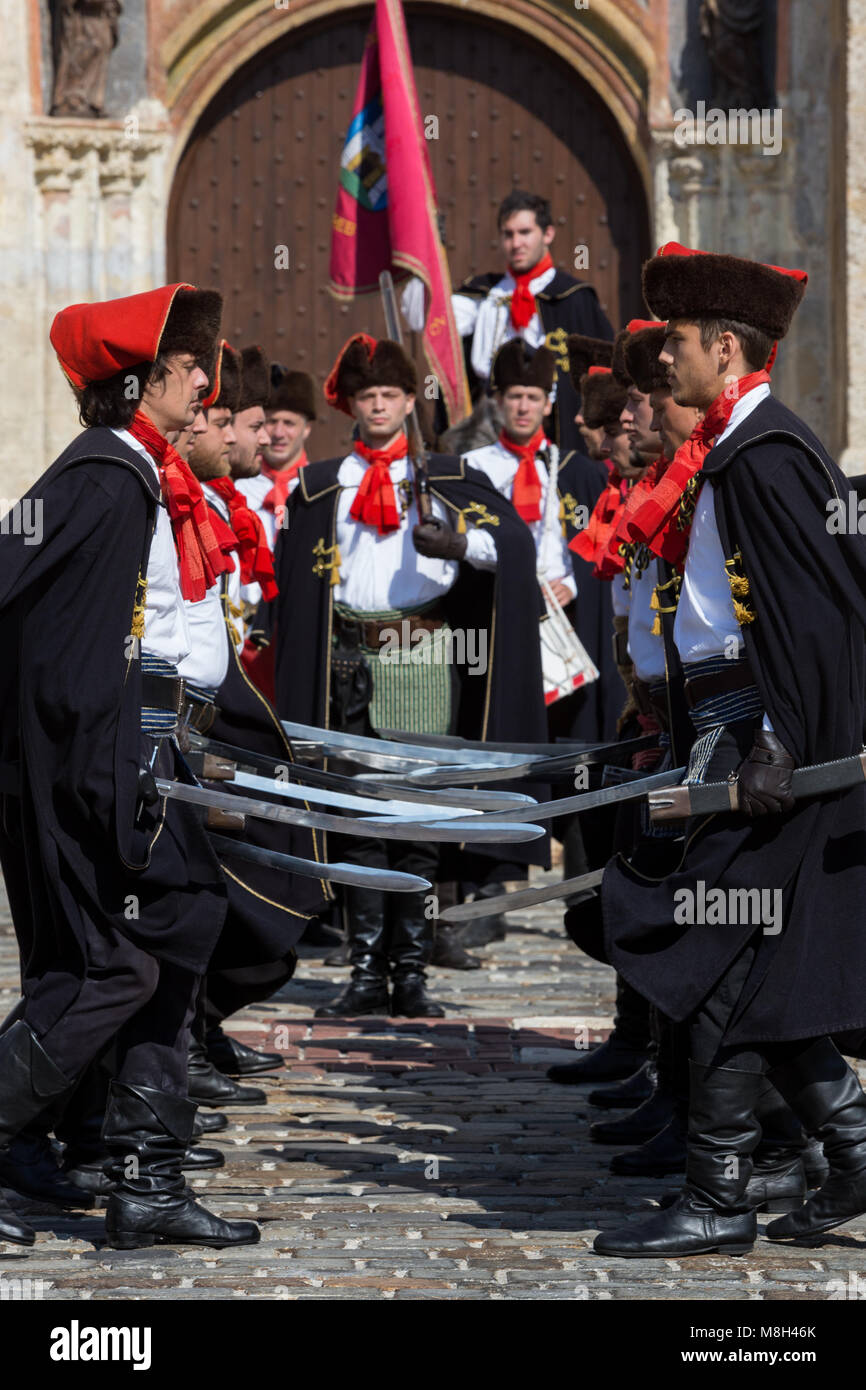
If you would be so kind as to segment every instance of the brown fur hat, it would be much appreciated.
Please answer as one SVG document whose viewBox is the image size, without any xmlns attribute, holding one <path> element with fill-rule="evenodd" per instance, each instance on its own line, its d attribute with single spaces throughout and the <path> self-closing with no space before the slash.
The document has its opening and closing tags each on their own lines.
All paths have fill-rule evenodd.
<svg viewBox="0 0 866 1390">
<path fill-rule="evenodd" d="M 626 367 L 632 381 L 639 391 L 647 395 L 657 388 L 669 388 L 666 367 L 658 360 L 667 334 L 667 325 L 663 323 L 645 327 L 631 333 L 625 348 Z"/>
<path fill-rule="evenodd" d="M 213 372 L 210 378 L 210 390 L 201 402 L 204 408 L 212 408 L 229 409 L 234 415 L 239 407 L 241 384 L 240 357 L 224 338 L 219 344 Z"/>
<path fill-rule="evenodd" d="M 554 354 L 544 346 L 534 349 L 521 338 L 515 337 L 504 344 L 498 351 L 492 363 L 491 374 L 492 385 L 496 391 L 503 392 L 511 386 L 527 386 L 540 388 L 548 396 L 552 390 L 556 372 L 556 360 Z"/>
<path fill-rule="evenodd" d="M 287 411 L 305 416 L 311 421 L 316 419 L 315 392 L 315 383 L 312 376 L 302 371 L 292 371 L 272 361 L 270 371 L 271 390 L 266 405 L 267 411 Z"/>
<path fill-rule="evenodd" d="M 241 382 L 238 410 L 242 411 L 255 406 L 264 406 L 270 393 L 270 372 L 268 360 L 261 348 L 257 346 L 249 346 L 240 350 Z"/>
<path fill-rule="evenodd" d="M 582 403 L 581 408 L 585 423 L 591 428 L 604 428 L 618 422 L 620 414 L 627 402 L 627 388 L 619 382 L 610 370 L 596 368 L 585 375 L 581 380 Z"/>
<path fill-rule="evenodd" d="M 575 389 L 580 390 L 580 381 L 592 365 L 610 367 L 612 358 L 613 346 L 612 342 L 579 334 L 572 334 L 567 337 L 567 346 L 570 373 Z"/>
<path fill-rule="evenodd" d="M 652 313 L 665 320 L 729 319 L 753 327 L 775 340 L 787 335 L 794 314 L 803 296 L 808 275 L 803 271 L 786 269 L 724 254 L 696 252 L 671 241 L 643 266 L 643 288 L 645 300 Z"/>
<path fill-rule="evenodd" d="M 628 388 L 632 383 L 626 363 L 626 346 L 631 336 L 628 328 L 624 328 L 616 336 L 614 340 L 611 366 L 613 374 L 620 384 Z"/>
<path fill-rule="evenodd" d="M 351 415 L 349 399 L 361 391 L 376 385 L 398 387 L 408 394 L 415 394 L 417 387 L 417 374 L 414 364 L 400 345 L 389 339 L 374 340 L 369 334 L 354 334 L 343 347 L 325 384 L 324 390 L 326 401 L 335 408 Z"/>
<path fill-rule="evenodd" d="M 212 377 L 221 320 L 223 299 L 218 291 L 182 288 L 174 296 L 159 342 L 159 352 L 164 355 L 175 353 L 191 353 L 196 359 L 197 364 Z"/>
</svg>

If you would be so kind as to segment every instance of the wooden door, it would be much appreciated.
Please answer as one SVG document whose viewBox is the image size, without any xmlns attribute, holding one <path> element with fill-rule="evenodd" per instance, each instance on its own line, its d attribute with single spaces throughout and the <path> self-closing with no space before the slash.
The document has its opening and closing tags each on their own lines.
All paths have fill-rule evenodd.
<svg viewBox="0 0 866 1390">
<path fill-rule="evenodd" d="M 236 345 L 259 342 L 278 362 L 311 372 L 321 386 L 343 341 L 355 330 L 385 331 L 377 297 L 339 305 L 327 291 L 331 225 L 342 145 L 351 113 L 370 12 L 303 27 L 261 54 L 227 83 L 200 120 L 177 170 L 168 215 L 169 278 L 220 288 L 225 296 L 224 334 Z M 643 312 L 639 268 L 648 251 L 648 216 L 643 186 L 613 118 L 594 92 L 561 59 L 508 26 L 451 8 L 423 4 L 406 6 L 421 112 L 439 117 L 439 138 L 429 144 L 453 281 L 501 266 L 494 218 L 499 201 L 515 186 L 550 197 L 557 231 L 552 253 L 558 266 L 592 282 L 615 329 L 628 317 Z M 349 422 L 324 406 L 311 440 L 313 458 L 343 451 L 349 437 Z M 588 246 L 590 268 L 574 270 L 575 246 Z M 275 246 L 287 247 L 290 268 L 275 268 Z"/>
</svg>

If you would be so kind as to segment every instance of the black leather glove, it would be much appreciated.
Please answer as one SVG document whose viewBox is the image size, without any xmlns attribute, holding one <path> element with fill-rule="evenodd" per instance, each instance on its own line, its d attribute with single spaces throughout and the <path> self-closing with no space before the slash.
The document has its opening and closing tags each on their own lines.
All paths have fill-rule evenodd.
<svg viewBox="0 0 866 1390">
<path fill-rule="evenodd" d="M 745 815 L 751 817 L 782 813 L 793 808 L 792 775 L 795 765 L 793 758 L 775 734 L 761 728 L 755 731 L 752 749 L 747 759 L 741 764 L 737 774 L 739 809 Z"/>
<path fill-rule="evenodd" d="M 421 555 L 450 560 L 463 560 L 467 546 L 466 536 L 458 534 L 440 519 L 432 517 L 426 521 L 415 525 L 413 529 L 413 543 L 416 549 Z"/>
</svg>

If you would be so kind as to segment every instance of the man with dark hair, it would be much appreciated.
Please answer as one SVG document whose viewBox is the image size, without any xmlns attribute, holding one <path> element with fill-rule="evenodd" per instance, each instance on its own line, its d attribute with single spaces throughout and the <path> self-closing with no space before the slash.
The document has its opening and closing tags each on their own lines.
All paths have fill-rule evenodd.
<svg viewBox="0 0 866 1390">
<path fill-rule="evenodd" d="M 261 517 L 272 549 L 283 521 L 287 499 L 297 485 L 299 471 L 309 461 L 306 448 L 316 416 L 315 383 L 310 374 L 300 371 L 291 371 L 277 363 L 272 363 L 270 369 L 270 391 L 265 406 L 266 428 L 270 443 L 261 447 L 261 471 L 257 477 L 240 479 L 238 486 L 253 510 Z"/>
<path fill-rule="evenodd" d="M 860 751 L 866 693 L 866 541 L 854 530 L 841 533 L 828 523 L 833 506 L 849 501 L 847 481 L 805 424 L 771 397 L 767 366 L 803 295 L 806 274 L 729 256 L 695 252 L 671 242 L 644 266 L 644 292 L 650 309 L 669 320 L 663 355 L 675 403 L 700 408 L 705 416 L 632 520 L 632 533 L 683 573 L 673 632 L 697 739 L 689 757 L 686 784 L 732 780 L 732 812 L 689 820 L 683 856 L 675 871 L 655 882 L 616 859 L 606 871 L 602 896 L 610 963 L 670 1018 L 688 1022 L 691 1058 L 686 1183 L 674 1205 L 632 1226 L 597 1237 L 595 1249 L 605 1255 L 661 1257 L 749 1250 L 758 1232 L 750 1181 L 761 1128 L 755 1114 L 769 1078 L 809 1133 L 821 1139 L 830 1168 L 828 1180 L 804 1206 L 768 1224 L 770 1239 L 815 1237 L 866 1211 L 866 1096 L 829 1036 L 866 1022 L 866 966 L 861 925 L 866 872 L 862 843 L 866 790 L 862 785 L 796 800 L 792 788 L 793 768 L 841 759 Z"/>
<path fill-rule="evenodd" d="M 457 457 L 432 455 L 428 461 L 432 517 L 421 520 L 405 428 L 415 400 L 416 368 L 398 343 L 361 334 L 347 342 L 325 386 L 326 401 L 356 421 L 359 437 L 348 457 L 307 464 L 289 504 L 290 526 L 280 532 L 275 556 L 279 596 L 274 608 L 277 708 L 281 716 L 301 722 L 368 733 L 389 727 L 431 733 L 458 732 L 472 738 L 543 740 L 545 729 L 538 640 L 538 608 L 526 596 L 537 587 L 531 533 L 508 502 L 482 476 Z M 350 889 L 344 895 L 353 979 L 341 998 L 318 1012 L 330 1017 L 373 1013 L 440 1018 L 444 1010 L 425 994 L 425 969 L 432 945 L 433 919 L 422 895 Z M 438 857 L 436 845 L 354 840 L 341 855 L 437 878 Z M 496 612 L 495 642 L 488 643 Z"/>
<path fill-rule="evenodd" d="M 118 301 L 70 307 L 55 316 L 50 340 L 77 395 L 85 430 L 30 490 L 45 515 L 43 544 L 27 548 L 19 536 L 5 536 L 0 549 L 0 632 L 19 660 L 5 668 L 0 689 L 4 810 L 0 855 L 21 954 L 23 1003 L 0 1039 L 0 1147 L 52 1104 L 62 1104 L 86 1069 L 113 1042 L 117 1061 L 103 1128 L 116 1182 L 105 1214 L 108 1244 L 119 1249 L 166 1242 L 225 1245 L 257 1241 L 255 1224 L 226 1222 L 197 1206 L 180 1171 L 196 1113 L 186 1094 L 187 1051 L 195 994 L 225 916 L 225 889 L 215 856 L 192 809 L 158 797 L 153 778 L 186 776 L 173 742 L 183 692 L 176 668 L 190 647 L 183 598 L 200 599 L 224 564 L 199 486 L 166 437 L 192 422 L 213 358 L 221 307 L 220 295 L 178 284 Z M 34 1233 L 4 1206 L 0 1218 L 5 1237 L 32 1244 Z"/>
</svg>

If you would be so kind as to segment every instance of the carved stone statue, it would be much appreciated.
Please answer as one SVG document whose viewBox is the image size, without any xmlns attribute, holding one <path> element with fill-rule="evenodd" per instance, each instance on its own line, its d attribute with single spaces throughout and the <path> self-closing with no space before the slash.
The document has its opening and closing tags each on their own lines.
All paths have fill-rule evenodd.
<svg viewBox="0 0 866 1390">
<path fill-rule="evenodd" d="M 118 40 L 118 22 L 122 7 L 121 0 L 55 0 L 55 74 L 51 116 L 82 117 L 98 117 L 104 115 L 105 95 L 109 57 Z"/>
<path fill-rule="evenodd" d="M 723 109 L 762 107 L 770 102 L 770 85 L 764 70 L 762 40 L 767 7 L 763 0 L 703 0 L 700 15 L 700 27 L 713 71 L 712 104 Z"/>
</svg>

